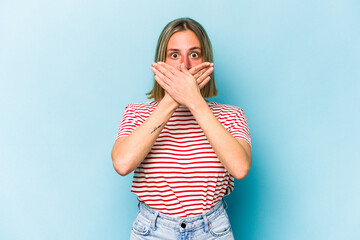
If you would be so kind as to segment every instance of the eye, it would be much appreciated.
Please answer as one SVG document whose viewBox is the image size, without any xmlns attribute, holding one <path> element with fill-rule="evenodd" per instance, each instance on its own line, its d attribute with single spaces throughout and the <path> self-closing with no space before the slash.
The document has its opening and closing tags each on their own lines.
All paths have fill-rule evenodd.
<svg viewBox="0 0 360 240">
<path fill-rule="evenodd" d="M 177 53 L 171 53 L 170 57 L 171 56 L 172 58 L 176 58 L 180 55 Z"/>
<path fill-rule="evenodd" d="M 191 57 L 195 58 L 199 57 L 199 54 L 196 52 L 192 52 L 191 55 Z"/>
</svg>

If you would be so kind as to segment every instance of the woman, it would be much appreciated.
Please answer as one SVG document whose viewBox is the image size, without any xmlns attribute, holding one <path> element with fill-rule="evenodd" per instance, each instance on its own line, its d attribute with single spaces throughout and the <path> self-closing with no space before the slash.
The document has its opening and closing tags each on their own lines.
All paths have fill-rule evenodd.
<svg viewBox="0 0 360 240">
<path fill-rule="evenodd" d="M 155 98 L 152 102 L 141 104 L 129 104 L 126 108 L 112 152 L 113 166 L 120 175 L 126 175 L 135 170 L 131 191 L 137 194 L 139 202 L 139 212 L 133 224 L 131 239 L 203 239 L 233 239 L 231 228 L 222 200 L 224 196 L 230 194 L 234 186 L 234 178 L 241 179 L 248 174 L 251 164 L 251 155 L 250 136 L 245 115 L 240 108 L 204 100 L 217 95 L 213 73 L 214 69 L 211 44 L 206 32 L 200 24 L 190 18 L 181 18 L 168 23 L 163 30 L 159 38 L 156 51 L 155 62 L 151 65 L 155 80 L 153 89 L 148 93 L 150 99 Z"/>
</svg>

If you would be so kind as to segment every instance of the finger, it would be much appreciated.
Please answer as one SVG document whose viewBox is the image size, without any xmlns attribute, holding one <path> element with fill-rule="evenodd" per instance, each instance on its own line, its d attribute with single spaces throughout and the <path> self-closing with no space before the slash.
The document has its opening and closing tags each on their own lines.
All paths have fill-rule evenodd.
<svg viewBox="0 0 360 240">
<path fill-rule="evenodd" d="M 195 66 L 189 70 L 190 73 L 194 75 L 195 74 L 201 70 L 205 68 L 210 66 L 211 63 L 207 62 L 203 62 L 205 63 L 201 63 Z"/>
<path fill-rule="evenodd" d="M 197 80 L 198 84 L 199 84 L 203 81 L 209 76 L 213 73 L 214 69 L 215 68 L 211 67 L 205 71 Z"/>
<path fill-rule="evenodd" d="M 168 68 L 161 64 L 157 63 L 153 63 L 152 65 L 154 69 L 155 69 L 163 75 L 167 77 L 167 78 L 171 80 L 174 76 L 174 74 L 169 70 L 168 69 Z"/>
<path fill-rule="evenodd" d="M 194 78 L 197 79 L 202 75 L 204 74 L 207 69 L 208 71 L 208 68 L 205 68 L 201 70 L 195 74 L 193 74 Z"/>
<path fill-rule="evenodd" d="M 209 75 L 208 77 L 205 78 L 204 81 L 203 81 L 199 84 L 199 88 L 202 89 L 210 80 L 211 79 Z"/>
<path fill-rule="evenodd" d="M 176 68 L 164 62 L 158 62 L 158 64 L 169 71 L 174 75 L 178 74 L 180 71 Z"/>
<path fill-rule="evenodd" d="M 157 76 L 163 84 L 169 85 L 169 83 L 170 79 L 166 76 L 160 72 L 160 71 L 153 67 L 152 70 L 156 77 Z M 160 83 L 159 84 L 162 86 Z"/>
<path fill-rule="evenodd" d="M 164 89 L 167 93 L 170 88 L 170 86 L 166 84 L 165 80 L 164 82 L 162 78 L 157 75 L 155 75 L 154 78 L 163 89 Z"/>
</svg>

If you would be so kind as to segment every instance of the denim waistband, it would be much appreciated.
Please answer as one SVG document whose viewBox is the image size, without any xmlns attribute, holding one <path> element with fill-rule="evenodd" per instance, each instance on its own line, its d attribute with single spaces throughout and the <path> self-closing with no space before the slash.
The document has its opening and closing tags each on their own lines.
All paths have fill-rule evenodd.
<svg viewBox="0 0 360 240">
<path fill-rule="evenodd" d="M 206 211 L 202 214 L 195 216 L 182 218 L 174 217 L 161 213 L 142 202 L 139 202 L 139 212 L 144 218 L 148 219 L 151 223 L 152 228 L 155 230 L 156 226 L 160 225 L 158 226 L 174 229 L 180 229 L 180 233 L 189 230 L 195 230 L 199 228 L 204 228 L 205 226 L 205 231 L 208 231 L 208 222 L 215 218 L 223 212 L 227 206 L 225 200 L 221 200 L 213 207 L 210 210 Z"/>
</svg>

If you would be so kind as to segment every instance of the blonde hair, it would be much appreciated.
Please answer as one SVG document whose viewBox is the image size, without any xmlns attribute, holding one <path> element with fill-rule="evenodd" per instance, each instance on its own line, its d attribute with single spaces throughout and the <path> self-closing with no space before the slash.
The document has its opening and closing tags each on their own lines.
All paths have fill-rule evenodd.
<svg viewBox="0 0 360 240">
<path fill-rule="evenodd" d="M 199 23 L 194 20 L 190 18 L 180 18 L 172 21 L 167 24 L 161 33 L 158 40 L 156 50 L 155 58 L 155 62 L 165 62 L 166 58 L 166 52 L 168 43 L 170 38 L 174 33 L 182 31 L 189 30 L 193 31 L 199 39 L 201 46 L 201 50 L 204 62 L 213 62 L 213 55 L 211 43 L 209 38 L 205 30 Z M 210 81 L 200 90 L 203 97 L 206 98 L 210 98 L 217 95 L 218 91 L 215 85 L 214 72 L 210 76 Z M 153 99 L 158 102 L 164 97 L 165 93 L 164 89 L 154 80 L 154 85 L 151 91 L 147 93 L 149 99 L 155 98 Z"/>
</svg>

